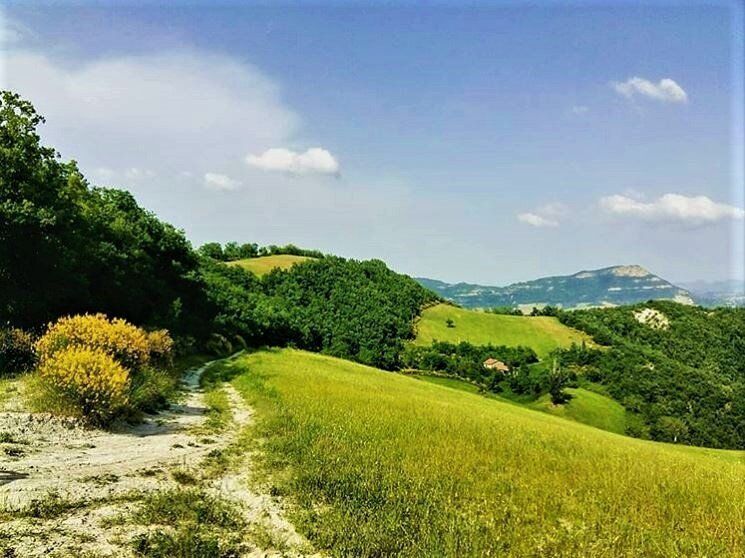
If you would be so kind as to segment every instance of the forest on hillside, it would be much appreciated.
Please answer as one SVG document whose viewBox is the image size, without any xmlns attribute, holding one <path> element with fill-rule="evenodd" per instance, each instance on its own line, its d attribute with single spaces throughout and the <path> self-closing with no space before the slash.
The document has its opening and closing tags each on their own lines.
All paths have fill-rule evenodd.
<svg viewBox="0 0 745 558">
<path fill-rule="evenodd" d="M 577 366 L 591 380 L 605 384 L 610 394 L 629 410 L 641 414 L 646 426 L 630 434 L 662 441 L 679 442 L 712 447 L 745 448 L 745 319 L 745 308 L 708 309 L 683 305 L 667 301 L 650 301 L 643 304 L 614 308 L 558 312 L 559 319 L 567 325 L 584 331 L 609 348 L 599 350 L 576 347 L 560 354 L 565 366 Z M 639 319 L 645 309 L 651 309 L 664 318 L 656 327 Z"/>
</svg>

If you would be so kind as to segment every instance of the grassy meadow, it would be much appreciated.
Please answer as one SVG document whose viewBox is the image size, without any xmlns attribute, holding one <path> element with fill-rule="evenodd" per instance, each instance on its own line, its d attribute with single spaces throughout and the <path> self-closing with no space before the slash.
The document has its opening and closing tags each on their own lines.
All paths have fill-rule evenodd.
<svg viewBox="0 0 745 558">
<path fill-rule="evenodd" d="M 438 376 L 419 375 L 412 377 L 428 382 L 453 389 L 474 393 L 487 397 L 510 403 L 519 404 L 534 410 L 544 412 L 619 434 L 624 434 L 627 422 L 627 412 L 621 404 L 609 397 L 584 388 L 566 388 L 567 392 L 572 395 L 572 400 L 562 405 L 554 405 L 551 401 L 549 394 L 545 394 L 535 400 L 523 400 L 519 397 L 509 398 L 487 392 L 483 392 L 477 385 L 457 378 Z"/>
<path fill-rule="evenodd" d="M 434 384 L 470 393 L 475 393 L 490 397 L 496 397 L 495 395 L 487 392 L 482 392 L 481 388 L 475 384 L 458 378 L 432 375 L 413 375 L 411 377 Z"/>
<path fill-rule="evenodd" d="M 245 259 L 228 262 L 228 265 L 236 265 L 258 276 L 262 276 L 267 274 L 274 269 L 278 268 L 284 270 L 291 268 L 294 265 L 313 258 L 303 256 L 284 254 L 272 255 Z"/>
<path fill-rule="evenodd" d="M 476 345 L 492 344 L 496 345 L 515 346 L 522 345 L 530 347 L 542 358 L 556 348 L 570 346 L 572 342 L 579 343 L 583 340 L 590 342 L 590 337 L 583 333 L 563 325 L 556 318 L 543 316 L 537 317 L 501 315 L 455 307 L 447 304 L 439 304 L 424 310 L 417 326 L 416 344 L 428 345 L 435 341 L 441 341 L 455 343 L 466 341 Z M 453 320 L 454 327 L 447 327 L 446 320 Z"/>
<path fill-rule="evenodd" d="M 617 557 L 742 556 L 745 542 L 745 453 L 668 445 L 628 438 L 514 404 L 329 357 L 288 349 L 254 352 L 214 369 L 230 379 L 257 412 L 257 436 L 265 439 L 266 463 L 279 493 L 291 496 L 298 504 L 295 522 L 317 547 L 339 556 L 612 556 Z"/>
<path fill-rule="evenodd" d="M 573 398 L 564 405 L 553 405 L 549 393 L 526 405 L 530 408 L 586 424 L 605 430 L 619 434 L 624 434 L 627 422 L 627 412 L 621 404 L 609 397 L 583 388 L 567 388 L 566 390 Z"/>
</svg>

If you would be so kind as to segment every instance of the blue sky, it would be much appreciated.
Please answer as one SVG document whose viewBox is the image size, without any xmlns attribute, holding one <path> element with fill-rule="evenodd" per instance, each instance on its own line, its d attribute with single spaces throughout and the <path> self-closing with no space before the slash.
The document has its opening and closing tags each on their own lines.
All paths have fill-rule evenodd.
<svg viewBox="0 0 745 558">
<path fill-rule="evenodd" d="M 743 276 L 743 230 L 741 152 L 742 16 L 738 3 L 641 6 L 625 3 L 590 3 L 569 8 L 541 2 L 422 8 L 365 4 L 296 6 L 154 7 L 142 4 L 57 3 L 57 7 L 11 4 L 4 12 L 4 83 L 31 99 L 48 118 L 42 135 L 68 158 L 76 158 L 92 183 L 130 188 L 144 205 L 185 230 L 196 245 L 209 240 L 294 243 L 357 258 L 377 257 L 412 275 L 495 284 L 616 264 L 638 263 L 673 281 Z"/>
</svg>

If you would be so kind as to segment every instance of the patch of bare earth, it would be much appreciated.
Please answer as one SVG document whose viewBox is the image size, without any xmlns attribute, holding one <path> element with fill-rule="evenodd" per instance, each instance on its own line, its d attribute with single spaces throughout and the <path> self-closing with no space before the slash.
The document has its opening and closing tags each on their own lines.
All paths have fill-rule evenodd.
<svg viewBox="0 0 745 558">
<path fill-rule="evenodd" d="M 252 422 L 252 411 L 230 384 L 222 385 L 230 407 L 230 425 L 213 432 L 204 427 L 209 409 L 198 381 L 206 365 L 185 375 L 183 401 L 174 405 L 167 411 L 148 418 L 140 425 L 105 431 L 85 428 L 73 420 L 16 410 L 0 413 L 0 555 L 14 557 L 39 557 L 72 556 L 119 557 L 134 556 L 131 546 L 133 538 L 152 528 L 120 520 L 137 510 L 143 497 L 154 492 L 178 487 L 185 474 L 203 489 L 236 504 L 249 528 L 271 542 L 269 549 L 253 541 L 246 541 L 245 556 L 303 556 L 310 553 L 310 545 L 284 517 L 282 500 L 259 489 L 251 482 L 251 452 L 241 455 L 215 479 L 202 476 L 203 464 L 213 456 L 229 448 Z"/>
<path fill-rule="evenodd" d="M 639 323 L 644 324 L 653 329 L 662 330 L 667 330 L 670 326 L 670 322 L 666 315 L 656 309 L 650 308 L 644 308 L 634 312 L 634 317 Z"/>
</svg>

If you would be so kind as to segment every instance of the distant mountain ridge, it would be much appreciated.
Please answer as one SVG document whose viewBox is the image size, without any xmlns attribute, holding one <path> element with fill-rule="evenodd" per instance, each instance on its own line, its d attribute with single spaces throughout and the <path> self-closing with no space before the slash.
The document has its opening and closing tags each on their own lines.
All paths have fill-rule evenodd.
<svg viewBox="0 0 745 558">
<path fill-rule="evenodd" d="M 716 306 L 741 307 L 745 306 L 745 281 L 739 280 L 724 280 L 722 281 L 695 281 L 688 283 L 683 283 L 681 286 L 690 292 L 696 303 L 705 306 Z"/>
<path fill-rule="evenodd" d="M 451 284 L 427 278 L 416 278 L 419 283 L 449 300 L 467 308 L 487 308 L 501 306 L 528 308 L 535 306 L 553 305 L 565 308 L 573 308 L 622 305 L 654 299 L 672 300 L 686 304 L 695 304 L 689 292 L 651 273 L 640 265 L 621 265 L 595 270 L 584 270 L 572 275 L 547 277 L 525 282 L 516 283 L 502 287 L 463 283 Z"/>
</svg>

